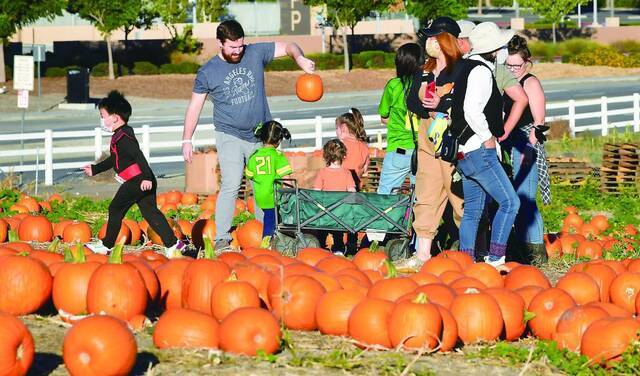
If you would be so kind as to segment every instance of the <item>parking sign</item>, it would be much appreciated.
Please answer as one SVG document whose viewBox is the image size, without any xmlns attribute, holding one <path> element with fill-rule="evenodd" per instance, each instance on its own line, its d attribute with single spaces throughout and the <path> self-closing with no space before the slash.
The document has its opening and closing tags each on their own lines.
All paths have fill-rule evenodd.
<svg viewBox="0 0 640 376">
<path fill-rule="evenodd" d="M 34 61 L 33 56 L 15 55 L 14 58 L 13 85 L 14 90 L 27 90 L 32 91 L 34 87 Z"/>
</svg>

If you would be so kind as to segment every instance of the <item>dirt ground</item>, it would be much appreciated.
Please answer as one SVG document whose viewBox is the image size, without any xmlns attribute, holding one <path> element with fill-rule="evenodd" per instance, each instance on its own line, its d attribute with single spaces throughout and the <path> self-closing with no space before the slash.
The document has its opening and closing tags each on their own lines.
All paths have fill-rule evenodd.
<svg viewBox="0 0 640 376">
<path fill-rule="evenodd" d="M 103 77 L 91 78 L 90 87 L 92 97 L 99 97 L 105 95 L 109 90 L 118 89 L 130 96 L 163 99 L 189 99 L 194 81 L 194 75 L 157 75 L 155 76 L 124 76 L 112 81 Z M 382 89 L 387 81 L 394 76 L 395 72 L 391 69 L 375 70 L 355 69 L 348 73 L 340 70 L 319 71 L 324 83 L 324 89 L 325 93 L 338 92 L 346 92 Z M 569 64 L 539 63 L 533 67 L 532 72 L 543 80 L 566 78 L 604 77 L 636 75 L 640 74 L 640 68 L 591 67 Z M 295 95 L 295 89 L 294 82 L 301 73 L 296 71 L 293 72 L 266 72 L 267 96 Z M 58 93 L 66 93 L 66 78 L 42 78 L 43 93 L 49 94 Z"/>
</svg>

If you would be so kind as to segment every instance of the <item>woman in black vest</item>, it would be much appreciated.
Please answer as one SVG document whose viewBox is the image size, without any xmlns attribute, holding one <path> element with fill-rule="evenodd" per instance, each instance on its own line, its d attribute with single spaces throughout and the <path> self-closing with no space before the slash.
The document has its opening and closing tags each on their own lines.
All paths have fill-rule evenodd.
<svg viewBox="0 0 640 376">
<path fill-rule="evenodd" d="M 499 207 L 493 221 L 489 254 L 484 261 L 494 266 L 504 264 L 507 241 L 519 208 L 519 200 L 508 177 L 498 159 L 496 138 L 501 137 L 504 133 L 502 114 L 503 103 L 494 75 L 497 51 L 505 46 L 513 35 L 513 31 L 501 31 L 494 22 L 486 22 L 477 25 L 469 37 L 472 47 L 469 59 L 465 60 L 465 69 L 455 83 L 454 100 L 451 117 L 452 121 L 451 128 L 452 133 L 457 136 L 460 144 L 457 167 L 462 176 L 465 207 L 460 229 L 460 249 L 475 258 L 475 247 L 478 224 L 487 200 L 489 196 L 498 203 Z"/>
<path fill-rule="evenodd" d="M 545 174 L 546 158 L 542 144 L 544 137 L 542 133 L 545 129 L 545 95 L 539 80 L 528 72 L 528 66 L 531 62 L 531 54 L 528 48 L 526 39 L 516 34 L 508 44 L 508 56 L 505 64 L 524 89 L 529 99 L 529 103 L 513 130 L 505 129 L 509 136 L 501 144 L 511 149 L 511 157 L 513 168 L 513 181 L 514 187 L 520 199 L 521 206 L 515 222 L 515 240 L 519 243 L 514 247 L 509 248 L 520 251 L 510 256 L 516 261 L 523 263 L 531 263 L 535 257 L 538 261 L 546 261 L 546 253 L 543 240 L 543 220 L 536 203 L 536 195 L 540 181 L 541 195 L 544 203 L 548 204 L 550 200 L 549 183 L 548 173 Z M 505 95 L 504 100 L 505 119 L 512 111 L 513 101 Z"/>
</svg>

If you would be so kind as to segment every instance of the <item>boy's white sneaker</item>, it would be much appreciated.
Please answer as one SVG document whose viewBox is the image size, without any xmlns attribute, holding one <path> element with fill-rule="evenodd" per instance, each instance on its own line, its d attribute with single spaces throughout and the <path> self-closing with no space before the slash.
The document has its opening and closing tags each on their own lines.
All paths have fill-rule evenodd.
<svg viewBox="0 0 640 376">
<path fill-rule="evenodd" d="M 111 249 L 103 245 L 102 241 L 97 241 L 95 242 L 91 242 L 83 244 L 90 250 L 94 253 L 107 255 L 110 254 Z"/>
<path fill-rule="evenodd" d="M 186 245 L 182 240 L 178 240 L 173 246 L 167 248 L 166 246 L 164 249 L 164 255 L 168 258 L 175 258 L 182 257 L 184 251 L 186 247 Z"/>
</svg>

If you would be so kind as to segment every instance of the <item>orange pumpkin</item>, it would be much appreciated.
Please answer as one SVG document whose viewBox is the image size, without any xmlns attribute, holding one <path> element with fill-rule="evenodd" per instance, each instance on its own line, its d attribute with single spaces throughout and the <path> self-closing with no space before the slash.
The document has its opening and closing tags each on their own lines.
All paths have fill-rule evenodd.
<svg viewBox="0 0 640 376">
<path fill-rule="evenodd" d="M 610 286 L 610 301 L 614 304 L 632 313 L 636 313 L 636 298 L 640 290 L 640 274 L 629 272 L 625 272 L 615 277 Z"/>
<path fill-rule="evenodd" d="M 425 294 L 421 293 L 412 301 L 404 301 L 396 304 L 390 316 L 388 328 L 391 346 L 413 350 L 434 349 L 438 345 L 442 330 L 442 317 L 436 305 L 428 302 Z"/>
<path fill-rule="evenodd" d="M 475 343 L 479 341 L 492 341 L 500 337 L 504 324 L 500 307 L 494 298 L 475 289 L 468 289 L 464 293 L 456 296 L 451 305 L 450 311 L 457 323 L 459 338 L 466 344 Z"/>
<path fill-rule="evenodd" d="M 262 241 L 263 225 L 260 221 L 254 219 L 248 221 L 237 229 L 238 242 L 239 242 L 241 248 L 259 247 Z"/>
<path fill-rule="evenodd" d="M 441 283 L 436 283 L 434 284 L 429 284 L 422 286 L 418 287 L 414 292 L 416 294 L 425 293 L 429 301 L 438 304 L 447 309 L 449 309 L 454 298 L 458 294 L 450 287 Z"/>
<path fill-rule="evenodd" d="M 384 251 L 378 248 L 376 242 L 368 248 L 364 248 L 359 250 L 354 257 L 352 261 L 360 270 L 377 270 L 385 274 L 387 273 L 387 269 L 385 263 L 388 259 L 388 258 Z"/>
<path fill-rule="evenodd" d="M 558 288 L 550 288 L 541 292 L 534 297 L 529 305 L 528 310 L 536 316 L 528 322 L 529 326 L 534 335 L 541 339 L 548 340 L 552 339 L 554 333 L 558 322 L 562 314 L 567 310 L 575 306 L 575 302 L 572 297 L 563 290 Z"/>
<path fill-rule="evenodd" d="M 26 241 L 47 242 L 51 241 L 53 234 L 53 228 L 50 221 L 44 216 L 31 215 L 25 217 L 20 223 L 18 230 L 18 235 L 21 241 Z"/>
<path fill-rule="evenodd" d="M 525 303 L 525 308 L 528 308 L 530 303 L 537 294 L 544 290 L 542 287 L 538 286 L 525 286 L 514 290 L 513 291 L 522 297 Z"/>
<path fill-rule="evenodd" d="M 53 225 L 53 236 L 62 238 L 63 237 L 63 233 L 66 226 L 73 222 L 72 220 L 60 220 L 60 221 L 54 224 Z"/>
<path fill-rule="evenodd" d="M 462 268 L 458 262 L 451 258 L 443 257 L 433 257 L 425 262 L 421 268 L 419 272 L 422 273 L 426 272 L 434 275 L 440 277 L 440 275 L 447 271 L 451 271 L 462 272 Z"/>
<path fill-rule="evenodd" d="M 615 278 L 617 274 L 610 267 L 603 263 L 591 263 L 586 265 L 582 269 L 582 271 L 592 277 L 598 286 L 599 290 L 599 297 L 601 302 L 610 302 L 610 286 L 612 282 Z"/>
<path fill-rule="evenodd" d="M 194 311 L 178 308 L 168 310 L 161 315 L 156 324 L 153 335 L 153 341 L 155 346 L 160 349 L 173 348 L 217 349 L 219 344 L 219 325 L 217 321 L 209 315 Z"/>
<path fill-rule="evenodd" d="M 369 290 L 367 297 L 387 300 L 393 302 L 404 295 L 418 289 L 418 284 L 412 279 L 405 277 L 395 278 L 383 279 L 373 284 Z"/>
<path fill-rule="evenodd" d="M 459 251 L 453 250 L 444 250 L 435 257 L 449 258 L 455 261 L 459 264 L 462 269 L 466 269 L 474 264 L 474 260 L 472 256 L 467 253 Z"/>
<path fill-rule="evenodd" d="M 251 307 L 260 308 L 261 302 L 257 290 L 249 282 L 235 280 L 233 275 L 230 280 L 222 282 L 216 285 L 213 290 L 211 300 L 211 314 L 220 322 L 230 313 L 237 309 L 245 307 Z"/>
<path fill-rule="evenodd" d="M 8 235 L 9 225 L 4 219 L 0 219 L 0 243 L 4 243 L 7 239 Z"/>
<path fill-rule="evenodd" d="M 315 316 L 317 322 L 318 330 L 323 334 L 339 336 L 343 336 L 348 334 L 348 320 L 355 306 L 365 299 L 365 295 L 361 292 L 356 290 L 338 290 L 325 293 L 320 299 L 316 307 Z"/>
<path fill-rule="evenodd" d="M 587 240 L 588 241 L 581 242 L 577 249 L 577 257 L 585 257 L 594 260 L 602 258 L 603 247 L 599 242 L 595 241 L 591 241 Z"/>
<path fill-rule="evenodd" d="M 183 205 L 197 205 L 198 200 L 198 196 L 194 193 L 188 192 L 186 192 L 182 194 L 182 196 L 180 202 Z"/>
<path fill-rule="evenodd" d="M 525 316 L 525 302 L 520 295 L 510 290 L 503 288 L 488 288 L 489 289 L 482 291 L 494 298 L 498 304 L 503 317 L 504 325 L 502 336 L 506 341 L 514 341 L 520 338 L 526 329 Z"/>
<path fill-rule="evenodd" d="M 47 302 L 51 294 L 52 286 L 52 278 L 48 269 L 41 261 L 23 256 L 5 256 L 0 259 L 0 298 L 0 311 L 15 315 L 24 315 L 36 312 L 39 309 Z"/>
<path fill-rule="evenodd" d="M 277 319 L 281 320 L 286 327 L 295 330 L 315 330 L 317 326 L 315 315 L 316 306 L 319 299 L 326 291 L 322 284 L 313 278 L 308 276 L 295 275 L 285 278 L 282 284 L 269 284 L 269 295 L 272 306 L 272 311 Z"/>
<path fill-rule="evenodd" d="M 220 347 L 223 351 L 228 352 L 253 356 L 260 350 L 267 354 L 271 354 L 277 351 L 280 345 L 281 335 L 280 327 L 272 314 L 266 310 L 259 308 L 252 308 L 248 307 L 236 310 L 231 313 L 221 322 L 219 330 Z"/>
<path fill-rule="evenodd" d="M 387 348 L 391 348 L 388 329 L 389 320 L 395 304 L 386 300 L 374 298 L 365 298 L 353 308 L 348 321 L 348 334 L 362 346 L 368 346 L 372 345 Z"/>
<path fill-rule="evenodd" d="M 68 371 L 72 376 L 79 375 L 122 375 L 129 374 L 135 364 L 137 353 L 137 346 L 135 338 L 126 323 L 111 316 L 100 315 L 84 318 L 71 327 L 64 337 L 62 350 L 64 363 Z M 107 349 L 117 350 L 117 356 L 113 356 Z"/>
<path fill-rule="evenodd" d="M 180 203 L 182 197 L 182 193 L 181 192 L 176 190 L 173 190 L 168 192 L 164 193 L 164 205 L 169 204 L 178 205 L 176 204 Z"/>
<path fill-rule="evenodd" d="M 34 354 L 34 343 L 32 335 L 26 326 L 18 319 L 8 314 L 0 312 L 0 333 L 2 333 L 2 341 L 0 341 L 0 374 L 5 375 L 26 375 L 33 362 Z"/>
<path fill-rule="evenodd" d="M 100 265 L 91 276 L 87 291 L 87 308 L 90 313 L 99 314 L 103 312 L 126 322 L 135 315 L 144 313 L 148 302 L 148 292 L 143 278 L 135 267 L 127 263 L 122 263 L 122 244 L 117 244 L 112 251 L 108 263 Z"/>
<path fill-rule="evenodd" d="M 73 221 L 65 226 L 62 237 L 64 242 L 69 243 L 76 242 L 85 243 L 90 241 L 92 236 L 91 229 L 87 223 L 82 221 Z"/>
<path fill-rule="evenodd" d="M 600 308 L 607 312 L 609 316 L 613 317 L 628 318 L 634 317 L 633 314 L 611 303 L 599 302 L 593 302 L 584 306 L 591 306 Z"/>
<path fill-rule="evenodd" d="M 463 272 L 465 276 L 474 278 L 481 282 L 485 285 L 490 288 L 500 288 L 504 286 L 504 281 L 501 275 L 495 268 L 488 264 L 484 263 L 475 263 L 470 266 L 465 268 Z"/>
<path fill-rule="evenodd" d="M 136 245 L 141 239 L 142 231 L 140 227 L 136 221 L 129 219 L 125 218 L 124 220 L 123 218 L 123 223 L 127 226 L 130 232 L 130 238 L 129 243 L 133 245 Z"/>
<path fill-rule="evenodd" d="M 24 197 L 18 201 L 18 205 L 21 205 L 27 208 L 29 212 L 34 212 L 36 213 L 40 211 L 40 205 L 39 205 L 37 200 L 31 197 L 26 196 Z"/>
<path fill-rule="evenodd" d="M 158 298 L 160 290 L 159 282 L 156 274 L 149 264 L 143 259 L 139 259 L 126 262 L 135 267 L 143 279 L 148 295 L 149 302 L 155 302 Z"/>
<path fill-rule="evenodd" d="M 598 320 L 592 323 L 583 334 L 581 344 L 581 353 L 596 362 L 604 362 L 617 360 L 626 349 L 631 341 L 637 340 L 640 327 L 640 322 L 631 318 L 616 318 L 610 317 Z"/>
<path fill-rule="evenodd" d="M 74 262 L 64 263 L 56 273 L 53 282 L 52 295 L 53 303 L 57 310 L 73 315 L 79 315 L 87 313 L 86 299 L 89 282 L 93 273 L 101 264 L 94 262 L 84 262 L 84 252 L 77 252 L 73 254 L 74 258 Z"/>
<path fill-rule="evenodd" d="M 182 285 L 184 273 L 187 267 L 193 260 L 189 258 L 178 258 L 170 260 L 161 266 L 155 271 L 160 285 L 160 303 L 163 308 L 167 310 L 182 307 Z"/>
<path fill-rule="evenodd" d="M 64 200 L 60 194 L 56 193 L 54 193 L 49 197 L 48 201 L 52 203 L 54 202 L 59 203 L 63 202 Z"/>
<path fill-rule="evenodd" d="M 131 231 L 130 231 L 128 226 L 123 222 L 121 226 L 116 239 L 116 243 L 121 243 L 126 244 L 130 242 L 131 235 Z M 105 222 L 101 227 L 98 233 L 98 239 L 103 240 L 106 235 L 107 223 Z"/>
<path fill-rule="evenodd" d="M 458 339 L 458 334 L 457 323 L 455 319 L 449 310 L 441 306 L 436 304 L 436 308 L 437 307 L 442 318 L 443 328 L 439 352 L 447 352 L 452 350 L 456 346 Z"/>
<path fill-rule="evenodd" d="M 29 209 L 26 207 L 22 205 L 18 204 L 13 204 L 9 209 L 10 212 L 23 213 L 29 213 Z"/>
<path fill-rule="evenodd" d="M 588 274 L 580 272 L 569 272 L 560 278 L 555 286 L 561 289 L 568 293 L 574 300 L 576 304 L 581 305 L 600 300 L 600 290 L 596 282 Z"/>
<path fill-rule="evenodd" d="M 259 266 L 249 262 L 243 262 L 235 264 L 233 271 L 239 281 L 247 281 L 255 287 L 261 300 L 262 300 L 268 309 L 271 309 L 271 301 L 268 290 L 270 282 L 274 275 L 265 269 Z"/>
<path fill-rule="evenodd" d="M 191 261 L 184 272 L 182 287 L 182 307 L 207 314 L 211 314 L 211 310 L 212 304 L 211 300 L 213 290 L 217 284 L 223 281 L 229 277 L 231 271 L 229 267 L 221 261 L 204 258 Z"/>
<path fill-rule="evenodd" d="M 504 287 L 513 290 L 526 286 L 539 286 L 545 289 L 550 287 L 551 285 L 547 278 L 539 269 L 534 266 L 526 265 L 522 265 L 513 269 L 504 279 Z"/>
<path fill-rule="evenodd" d="M 600 319 L 609 317 L 608 313 L 601 308 L 593 306 L 575 306 L 565 311 L 561 316 L 559 320 L 555 331 L 553 335 L 553 339 L 557 344 L 560 349 L 567 349 L 575 352 L 579 352 L 583 334 L 591 324 Z"/>
<path fill-rule="evenodd" d="M 350 260 L 344 257 L 338 256 L 332 256 L 323 259 L 318 262 L 315 266 L 319 269 L 329 274 L 334 274 L 345 269 L 353 268 L 357 268 L 355 264 Z"/>
<path fill-rule="evenodd" d="M 219 260 L 225 263 L 231 268 L 232 268 L 239 263 L 247 261 L 247 257 L 242 254 L 243 253 L 235 252 L 224 252 L 218 256 L 218 260 Z"/>
<path fill-rule="evenodd" d="M 296 94 L 300 100 L 307 102 L 313 102 L 317 101 L 321 99 L 323 95 L 323 87 L 322 80 L 319 75 L 315 74 L 310 74 L 304 73 L 297 79 L 295 89 L 296 87 Z"/>
</svg>

